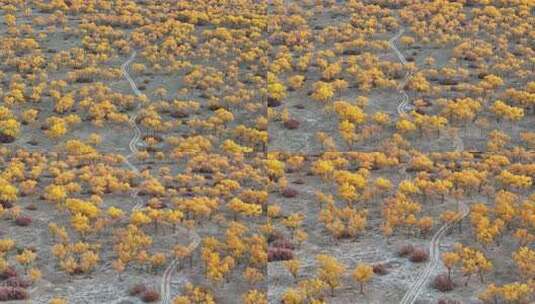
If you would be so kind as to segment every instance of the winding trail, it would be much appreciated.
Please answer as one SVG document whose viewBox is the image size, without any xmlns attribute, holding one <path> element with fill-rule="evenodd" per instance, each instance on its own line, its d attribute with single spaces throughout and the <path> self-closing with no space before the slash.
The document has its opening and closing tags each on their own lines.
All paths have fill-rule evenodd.
<svg viewBox="0 0 535 304">
<path fill-rule="evenodd" d="M 463 201 L 459 201 L 458 208 L 459 215 L 454 221 L 447 223 L 440 227 L 436 233 L 433 236 L 429 245 L 429 261 L 423 271 L 418 275 L 416 280 L 407 291 L 399 303 L 402 304 L 413 304 L 421 293 L 432 275 L 440 264 L 441 263 L 440 246 L 440 242 L 448 230 L 468 215 L 470 211 L 468 207 Z M 408 94 L 405 92 L 404 88 L 411 76 L 411 72 L 407 72 L 400 86 L 400 93 L 402 96 L 401 100 L 397 108 L 398 115 L 406 114 L 406 111 L 412 108 Z M 396 54 L 403 65 L 408 64 L 406 59 L 396 46 L 394 42 L 404 33 L 405 29 L 401 28 L 397 34 L 389 40 L 389 44 Z M 456 153 L 464 151 L 464 142 L 457 132 L 455 138 Z M 406 174 L 405 167 L 402 173 Z"/>
<path fill-rule="evenodd" d="M 125 163 L 134 173 L 138 174 L 140 173 L 137 167 L 132 164 L 129 159 L 134 156 L 138 151 L 137 146 L 136 148 L 137 143 L 141 137 L 141 131 L 137 125 L 136 121 L 141 104 L 139 102 L 136 107 L 136 113 L 130 117 L 128 122 L 130 126 L 133 130 L 134 134 L 129 143 L 129 148 L 131 153 L 126 156 Z M 134 81 L 131 77 L 128 72 L 128 66 L 134 59 L 138 52 L 134 51 L 130 57 L 121 65 L 121 70 L 123 74 L 129 83 L 133 91 L 136 96 L 140 96 L 141 94 Z M 132 191 L 130 195 L 136 203 L 132 210 L 137 210 L 141 208 L 143 204 L 142 200 L 138 197 L 139 191 L 137 188 Z"/>
<path fill-rule="evenodd" d="M 167 304 L 171 303 L 171 298 L 170 285 L 172 276 L 176 268 L 178 262 L 175 258 L 168 266 L 165 270 L 162 279 L 160 286 L 160 292 L 162 300 L 161 301 L 162 304 Z M 180 226 L 180 228 L 192 234 L 193 241 L 188 245 L 188 251 L 191 255 L 199 245 L 201 241 L 200 236 L 196 232 L 188 230 Z"/>
<path fill-rule="evenodd" d="M 404 90 L 405 85 L 407 84 L 409 80 L 412 75 L 412 73 L 408 71 L 405 75 L 404 79 L 401 82 L 399 88 L 399 94 L 401 95 L 401 99 L 397 107 L 397 112 L 399 116 L 406 115 L 407 111 L 411 109 L 410 100 L 408 94 Z M 388 41 L 389 46 L 393 49 L 402 64 L 404 65 L 408 63 L 404 56 L 395 45 L 395 41 L 401 37 L 405 30 L 404 28 L 401 28 L 399 32 Z M 400 172 L 404 179 L 408 179 L 409 176 L 407 172 L 407 166 L 402 166 L 401 170 Z"/>
<path fill-rule="evenodd" d="M 423 271 L 418 275 L 417 279 L 406 292 L 399 304 L 413 304 L 421 293 L 430 278 L 437 268 L 441 263 L 440 246 L 441 240 L 448 230 L 468 215 L 469 209 L 467 205 L 463 202 L 459 202 L 459 206 L 458 206 L 460 214 L 454 221 L 444 224 L 433 236 L 429 246 L 429 258 L 430 260 Z"/>
<path fill-rule="evenodd" d="M 401 95 L 401 100 L 397 107 L 398 115 L 406 114 L 407 110 L 409 110 L 413 107 L 410 104 L 409 96 L 404 90 L 405 85 L 407 84 L 412 74 L 411 72 L 407 72 L 404 78 L 401 82 L 399 92 Z M 406 59 L 396 46 L 394 42 L 404 33 L 405 29 L 401 28 L 399 32 L 393 37 L 388 41 L 390 48 L 392 48 L 398 57 L 403 66 L 408 63 Z"/>
<path fill-rule="evenodd" d="M 141 131 L 136 122 L 141 104 L 138 103 L 135 114 L 130 117 L 128 122 L 134 133 L 134 134 L 129 143 L 130 154 L 126 156 L 125 163 L 134 173 L 138 174 L 140 173 L 137 167 L 132 164 L 129 159 L 134 156 L 138 151 L 137 144 L 141 137 Z M 161 304 L 167 304 L 171 303 L 171 297 L 170 286 L 171 278 L 176 268 L 178 262 L 177 259 L 173 259 L 164 272 L 160 285 Z M 135 95 L 138 96 L 143 95 L 137 87 L 134 81 L 128 72 L 128 66 L 135 58 L 138 52 L 134 51 L 131 55 L 121 66 L 121 70 L 124 76 L 129 83 Z M 201 241 L 200 237 L 194 230 L 190 230 L 183 227 L 177 227 L 187 233 L 191 234 L 193 240 L 188 246 L 188 251 L 192 254 L 199 245 Z M 133 199 L 136 203 L 133 208 L 133 211 L 141 209 L 143 205 L 142 200 L 138 197 L 139 191 L 136 187 L 130 194 Z"/>
</svg>

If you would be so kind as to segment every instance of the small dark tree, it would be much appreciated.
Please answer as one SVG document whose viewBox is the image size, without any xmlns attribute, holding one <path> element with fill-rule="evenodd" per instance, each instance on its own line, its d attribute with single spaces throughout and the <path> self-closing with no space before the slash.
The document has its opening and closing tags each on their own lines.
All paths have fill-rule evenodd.
<svg viewBox="0 0 535 304">
<path fill-rule="evenodd" d="M 418 249 L 414 249 L 409 258 L 410 261 L 416 263 L 424 262 L 428 260 L 428 254 L 427 250 L 420 248 L 416 248 Z"/>
<path fill-rule="evenodd" d="M 445 292 L 450 291 L 454 289 L 454 284 L 448 276 L 447 274 L 440 274 L 435 277 L 435 278 L 433 282 L 433 287 L 438 290 L 442 292 Z"/>
<path fill-rule="evenodd" d="M 298 191 L 292 188 L 287 188 L 283 190 L 281 194 L 285 197 L 288 198 L 292 198 L 297 196 L 298 195 Z"/>
<path fill-rule="evenodd" d="M 398 254 L 401 258 L 402 257 L 412 254 L 414 250 L 414 246 L 410 244 L 405 244 L 399 249 Z"/>
<path fill-rule="evenodd" d="M 142 283 L 137 283 L 139 284 L 136 284 L 129 289 L 129 295 L 132 296 L 137 296 L 141 294 L 147 290 L 147 289 L 146 285 Z"/>
<path fill-rule="evenodd" d="M 146 303 L 150 303 L 155 302 L 160 300 L 160 296 L 159 292 L 153 289 L 146 289 L 141 295 L 141 300 Z"/>
<path fill-rule="evenodd" d="M 15 219 L 15 223 L 17 226 L 21 226 L 24 227 L 29 226 L 32 222 L 32 218 L 28 216 L 19 216 Z"/>
</svg>

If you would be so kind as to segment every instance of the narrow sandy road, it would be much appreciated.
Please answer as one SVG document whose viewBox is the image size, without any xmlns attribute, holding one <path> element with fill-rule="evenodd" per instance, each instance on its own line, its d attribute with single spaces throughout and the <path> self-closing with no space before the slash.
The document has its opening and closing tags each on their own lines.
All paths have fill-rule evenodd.
<svg viewBox="0 0 535 304">
<path fill-rule="evenodd" d="M 399 93 L 401 96 L 400 102 L 397 106 L 397 112 L 399 116 L 405 115 L 407 111 L 411 109 L 410 100 L 408 94 L 404 90 L 404 88 L 411 76 L 411 72 L 407 72 L 404 78 L 401 82 L 399 86 Z M 395 45 L 395 41 L 404 33 L 405 29 L 401 28 L 399 32 L 393 37 L 388 41 L 389 45 L 394 51 L 402 64 L 405 65 L 407 62 L 404 56 Z M 401 174 L 404 179 L 408 179 L 407 166 L 403 165 L 400 171 Z"/>
<path fill-rule="evenodd" d="M 429 245 L 429 261 L 424 270 L 418 275 L 416 280 L 407 291 L 399 304 L 413 304 L 421 293 L 434 273 L 441 263 L 440 242 L 449 229 L 450 229 L 457 223 L 465 218 L 469 213 L 469 208 L 463 201 L 459 201 L 458 208 L 459 215 L 454 221 L 444 224 L 433 236 Z M 457 135 L 455 140 L 456 144 L 456 151 L 461 153 L 464 149 L 464 144 L 461 138 Z"/>
<path fill-rule="evenodd" d="M 130 154 L 126 156 L 125 163 L 134 173 L 139 174 L 138 168 L 131 163 L 129 159 L 134 156 L 138 151 L 136 146 L 141 136 L 141 131 L 136 123 L 137 113 L 137 109 L 138 111 L 142 104 L 138 104 L 136 108 L 136 113 L 131 116 L 128 121 L 130 126 L 134 132 L 134 134 L 129 143 Z M 135 50 L 130 57 L 122 64 L 121 69 L 123 74 L 129 83 L 133 91 L 136 96 L 140 96 L 141 94 L 132 78 L 131 77 L 128 72 L 128 65 L 134 60 L 137 53 Z M 130 194 L 132 198 L 136 203 L 133 208 L 133 211 L 142 208 L 142 202 L 138 195 L 140 190 L 134 189 Z"/>
<path fill-rule="evenodd" d="M 415 282 L 413 283 L 400 302 L 400 304 L 413 304 L 427 284 L 427 283 L 441 262 L 440 251 L 440 244 L 441 240 L 448 230 L 468 215 L 469 209 L 467 205 L 463 202 L 459 202 L 459 211 L 460 213 L 456 220 L 445 224 L 434 234 L 429 246 L 429 261 L 425 268 L 418 276 Z"/>
<path fill-rule="evenodd" d="M 450 228 L 467 216 L 469 212 L 469 208 L 464 202 L 460 201 L 458 206 L 459 212 L 459 216 L 455 220 L 440 227 L 438 231 L 433 236 L 429 245 L 429 261 L 424 270 L 418 275 L 416 280 L 407 291 L 399 303 L 402 304 L 412 304 L 414 303 L 441 262 L 440 253 L 440 243 L 443 237 Z M 397 108 L 398 115 L 406 114 L 406 111 L 411 108 L 409 96 L 404 90 L 404 88 L 412 74 L 408 71 L 400 85 L 401 100 Z M 395 41 L 405 32 L 403 27 L 396 35 L 389 40 L 389 45 L 395 52 L 403 65 L 407 64 L 407 61 L 404 56 L 395 45 Z M 464 144 L 461 137 L 456 133 L 455 143 L 457 152 L 461 152 L 464 151 Z M 405 166 L 402 170 L 402 174 L 406 175 Z"/>
<path fill-rule="evenodd" d="M 138 152 L 137 144 L 141 137 L 141 131 L 136 123 L 137 115 L 137 111 L 142 106 L 139 103 L 136 108 L 136 113 L 130 117 L 129 122 L 134 134 L 129 143 L 129 148 L 131 152 L 126 158 L 125 162 L 131 169 L 134 173 L 139 173 L 139 170 L 128 160 Z M 174 258 L 164 271 L 160 286 L 161 304 L 167 304 L 171 303 L 171 299 L 170 284 L 172 276 L 176 268 L 177 260 Z M 124 76 L 129 83 L 135 95 L 139 96 L 142 94 L 137 87 L 134 81 L 128 72 L 128 66 L 135 58 L 137 53 L 135 50 L 130 57 L 122 64 L 121 69 Z M 195 231 L 189 230 L 183 227 L 179 227 L 183 232 L 191 234 L 193 240 L 188 246 L 188 251 L 192 254 L 195 249 L 199 246 L 201 239 L 199 235 Z M 136 190 L 132 191 L 131 196 L 136 203 L 132 210 L 137 210 L 141 208 L 143 204 L 142 200 L 138 196 L 140 190 Z"/>
<path fill-rule="evenodd" d="M 170 285 L 172 276 L 176 268 L 178 262 L 175 258 L 168 266 L 164 272 L 161 283 L 160 287 L 161 301 L 162 304 L 170 304 L 172 299 L 171 298 Z M 191 255 L 199 245 L 201 241 L 200 236 L 196 232 L 188 230 L 185 228 L 181 227 L 184 231 L 190 233 L 192 236 L 193 240 L 188 246 L 188 251 Z"/>
<path fill-rule="evenodd" d="M 405 85 L 407 84 L 409 80 L 412 75 L 411 72 L 407 72 L 404 78 L 401 82 L 399 88 L 400 86 L 399 92 L 401 96 L 401 100 L 397 107 L 398 116 L 399 115 L 405 114 L 408 109 L 409 111 L 411 107 L 408 94 L 404 90 Z M 395 45 L 395 41 L 404 33 L 405 29 L 401 28 L 399 32 L 393 37 L 388 41 L 390 48 L 392 48 L 403 65 L 407 65 L 407 61 L 404 56 Z"/>
</svg>

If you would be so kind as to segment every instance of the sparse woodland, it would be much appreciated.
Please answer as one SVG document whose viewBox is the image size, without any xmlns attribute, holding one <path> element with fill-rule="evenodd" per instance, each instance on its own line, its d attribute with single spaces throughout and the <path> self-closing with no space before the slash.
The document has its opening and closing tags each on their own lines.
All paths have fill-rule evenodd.
<svg viewBox="0 0 535 304">
<path fill-rule="evenodd" d="M 365 0 L 216 0 L 157 1 L 67 0 L 0 0 L 0 300 L 12 303 L 119 303 L 208 304 L 433 303 L 529 304 L 535 301 L 535 4 L 529 0 Z"/>
</svg>

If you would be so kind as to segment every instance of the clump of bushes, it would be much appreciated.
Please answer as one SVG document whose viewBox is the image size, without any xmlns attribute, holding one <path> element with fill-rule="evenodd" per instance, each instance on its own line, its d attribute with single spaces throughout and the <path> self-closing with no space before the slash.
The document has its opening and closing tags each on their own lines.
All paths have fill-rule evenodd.
<svg viewBox="0 0 535 304">
<path fill-rule="evenodd" d="M 405 244 L 398 250 L 398 254 L 400 257 L 404 257 L 408 256 L 408 257 L 411 262 L 418 263 L 423 262 L 428 260 L 428 253 L 426 249 L 422 248 L 417 248 L 415 247 L 411 244 Z"/>
</svg>

